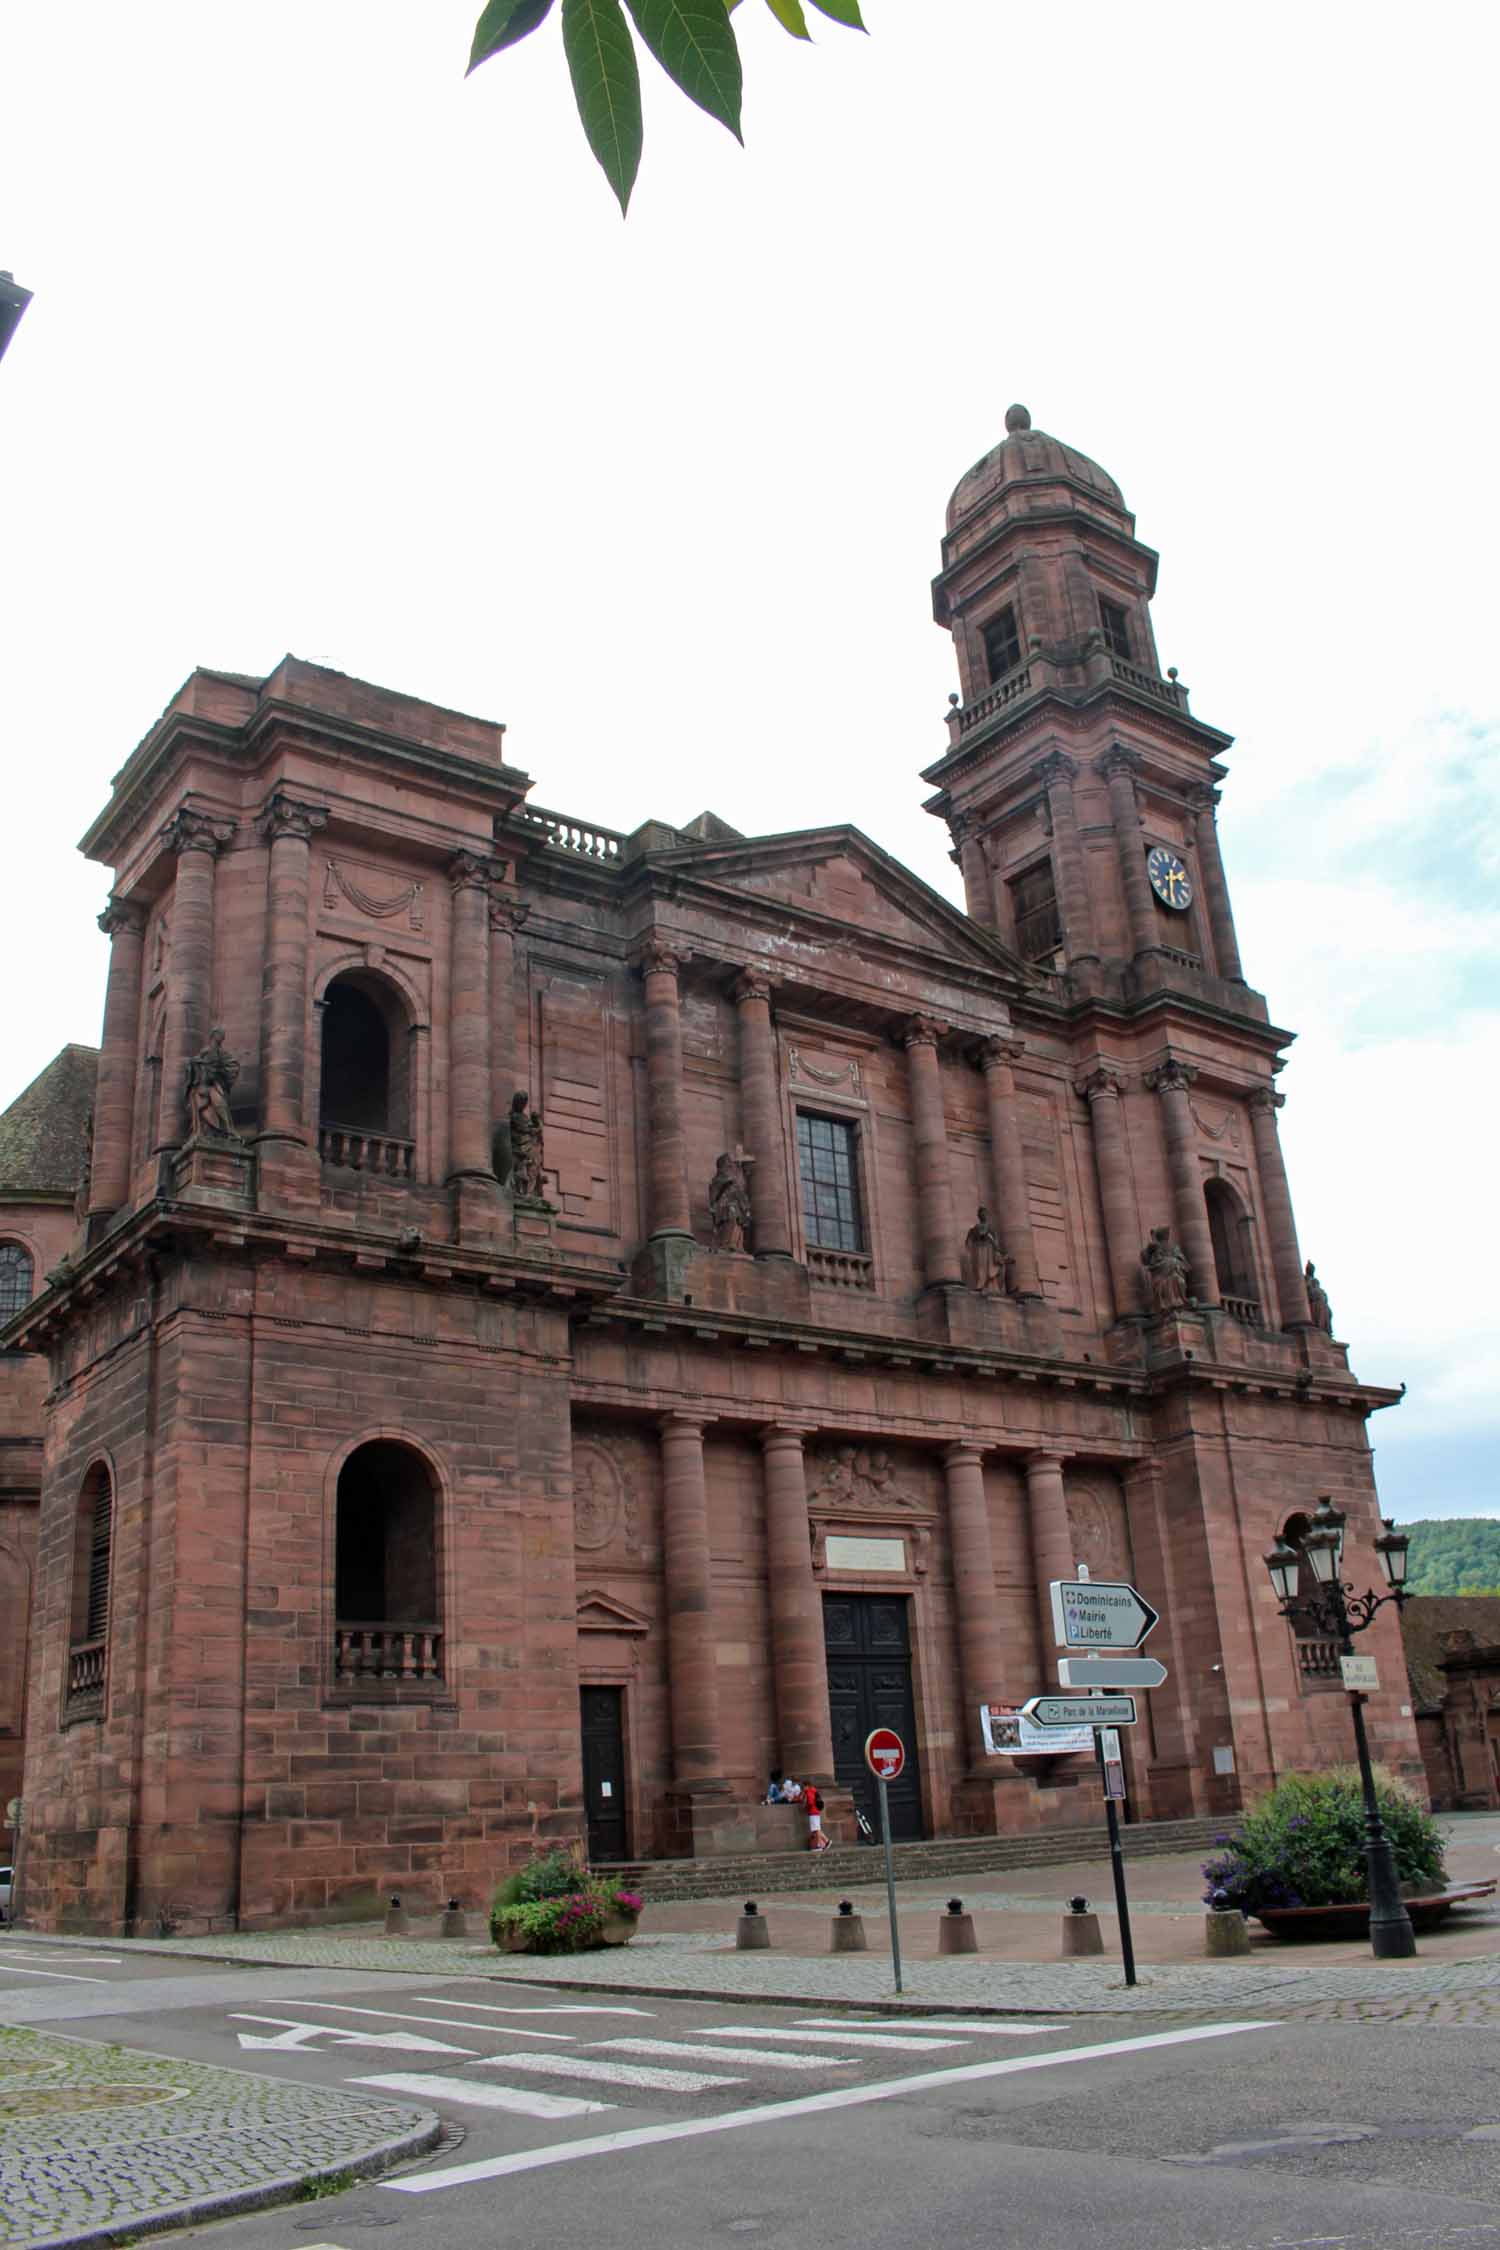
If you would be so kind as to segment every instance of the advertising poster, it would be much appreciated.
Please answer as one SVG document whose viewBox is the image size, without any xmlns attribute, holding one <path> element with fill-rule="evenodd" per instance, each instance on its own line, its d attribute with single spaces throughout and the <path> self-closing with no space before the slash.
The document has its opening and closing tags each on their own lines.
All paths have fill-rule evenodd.
<svg viewBox="0 0 1500 2250">
<path fill-rule="evenodd" d="M 981 1706 L 982 1737 L 987 1753 L 994 1755 L 1042 1755 L 1059 1756 L 1081 1752 L 1094 1755 L 1094 1729 L 1086 1727 L 1039 1727 L 1024 1717 L 1017 1703 L 990 1703 Z"/>
</svg>

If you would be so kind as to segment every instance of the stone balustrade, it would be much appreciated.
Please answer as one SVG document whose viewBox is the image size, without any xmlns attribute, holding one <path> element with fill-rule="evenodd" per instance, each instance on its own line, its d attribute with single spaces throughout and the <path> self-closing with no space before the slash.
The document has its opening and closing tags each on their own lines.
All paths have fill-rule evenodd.
<svg viewBox="0 0 1500 2250">
<path fill-rule="evenodd" d="M 73 1646 L 69 1651 L 67 1685 L 67 1700 L 71 1715 L 77 1716 L 79 1707 L 97 1707 L 102 1700 L 105 1679 L 107 1642 L 101 1639 Z"/>
<path fill-rule="evenodd" d="M 372 1623 L 340 1622 L 334 1627 L 334 1681 L 340 1686 L 374 1682 L 431 1682 L 443 1679 L 443 1636 L 435 1623 Z"/>
<path fill-rule="evenodd" d="M 1296 1646 L 1299 1677 L 1304 1686 L 1341 1686 L 1340 1647 L 1336 1639 L 1315 1637 L 1297 1639 Z"/>
<path fill-rule="evenodd" d="M 624 841 L 623 834 L 563 814 L 550 812 L 538 807 L 528 807 L 527 821 L 546 830 L 548 843 L 554 848 L 582 857 L 603 862 L 616 863 L 621 859 Z"/>
<path fill-rule="evenodd" d="M 1257 1299 L 1224 1294 L 1221 1298 L 1222 1308 L 1245 1326 L 1258 1329 L 1264 1325 L 1262 1307 Z"/>
<path fill-rule="evenodd" d="M 415 1144 L 410 1140 L 333 1124 L 324 1124 L 319 1127 L 319 1155 L 324 1164 L 406 1182 L 413 1178 Z"/>
<path fill-rule="evenodd" d="M 1117 656 L 1110 656 L 1111 674 L 1118 681 L 1150 699 L 1171 709 L 1185 709 L 1187 705 L 1186 690 L 1176 682 L 1164 679 L 1145 669 Z"/>
<path fill-rule="evenodd" d="M 810 1280 L 817 1284 L 847 1289 L 870 1290 L 874 1287 L 873 1261 L 868 1255 L 818 1247 L 808 1247 L 807 1266 Z"/>
<path fill-rule="evenodd" d="M 958 713 L 958 732 L 962 735 L 1030 692 L 1032 685 L 1032 669 L 1028 662 L 1015 668 Z"/>
</svg>

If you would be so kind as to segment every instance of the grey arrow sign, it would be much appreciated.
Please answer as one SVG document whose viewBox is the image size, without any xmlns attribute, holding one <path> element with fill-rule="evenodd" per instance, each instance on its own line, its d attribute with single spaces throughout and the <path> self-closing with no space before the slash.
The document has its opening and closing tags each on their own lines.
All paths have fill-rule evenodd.
<svg viewBox="0 0 1500 2250">
<path fill-rule="evenodd" d="M 1060 1684 L 1067 1688 L 1140 1689 L 1147 1690 L 1161 1686 L 1167 1678 L 1167 1668 L 1155 1657 L 1125 1655 L 1071 1656 L 1058 1657 L 1056 1668 Z"/>
<path fill-rule="evenodd" d="M 1128 1583 L 1090 1580 L 1052 1581 L 1049 1588 L 1057 1645 L 1071 1650 L 1138 1649 L 1159 1620 L 1159 1613 Z"/>
<path fill-rule="evenodd" d="M 1037 1695 L 1022 1706 L 1022 1714 L 1041 1727 L 1114 1727 L 1136 1724 L 1137 1709 L 1134 1697 L 1123 1694 L 1092 1696 L 1065 1696 Z"/>
</svg>

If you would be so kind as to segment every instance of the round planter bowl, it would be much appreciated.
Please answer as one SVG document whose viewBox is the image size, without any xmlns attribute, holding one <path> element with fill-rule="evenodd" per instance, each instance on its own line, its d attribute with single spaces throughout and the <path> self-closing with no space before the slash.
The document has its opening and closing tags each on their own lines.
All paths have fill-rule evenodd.
<svg viewBox="0 0 1500 2250">
<path fill-rule="evenodd" d="M 637 1931 L 639 1917 L 621 1913 L 612 1913 L 605 1918 L 601 1934 L 605 1945 L 617 1946 L 628 1944 Z"/>
<path fill-rule="evenodd" d="M 1273 1937 L 1322 1942 L 1362 1938 L 1368 1931 L 1370 1910 L 1368 1900 L 1338 1904 L 1261 1910 L 1253 1916 Z M 1442 1920 L 1457 1901 L 1441 1893 L 1404 1898 L 1414 1929 L 1430 1928 Z"/>
</svg>

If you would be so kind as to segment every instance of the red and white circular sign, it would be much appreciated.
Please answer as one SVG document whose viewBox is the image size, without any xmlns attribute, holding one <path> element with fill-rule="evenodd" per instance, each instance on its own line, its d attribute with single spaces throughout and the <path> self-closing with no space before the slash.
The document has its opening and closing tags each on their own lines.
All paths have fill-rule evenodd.
<svg viewBox="0 0 1500 2250">
<path fill-rule="evenodd" d="M 866 1763 L 877 1778 L 889 1782 L 897 1778 L 905 1766 L 905 1751 L 901 1738 L 890 1728 L 878 1728 L 867 1737 L 864 1749 Z"/>
</svg>

